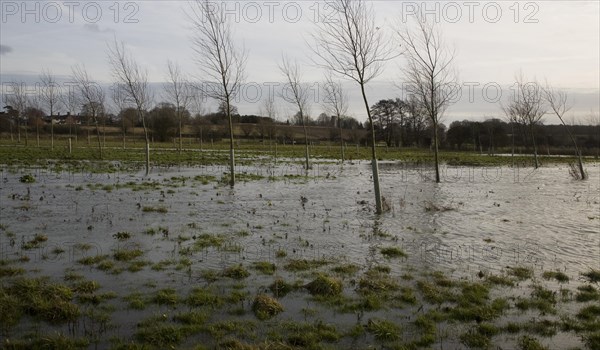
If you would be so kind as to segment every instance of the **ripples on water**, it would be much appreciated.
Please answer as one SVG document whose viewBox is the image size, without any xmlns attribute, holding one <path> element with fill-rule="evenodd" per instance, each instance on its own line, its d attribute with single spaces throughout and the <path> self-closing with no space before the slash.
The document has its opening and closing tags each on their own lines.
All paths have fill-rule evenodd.
<svg viewBox="0 0 600 350">
<path fill-rule="evenodd" d="M 554 268 L 577 273 L 598 265 L 600 254 L 600 209 L 599 168 L 597 164 L 588 166 L 589 180 L 581 182 L 570 179 L 566 166 L 552 166 L 538 169 L 501 167 L 491 168 L 465 167 L 442 167 L 442 183 L 434 184 L 432 168 L 392 163 L 381 163 L 382 192 L 393 209 L 376 220 L 372 210 L 372 185 L 368 162 L 352 165 L 315 165 L 308 180 L 253 181 L 239 184 L 235 189 L 200 184 L 190 180 L 166 194 L 167 189 L 134 192 L 128 189 L 90 191 L 85 184 L 113 184 L 145 180 L 137 175 L 123 174 L 55 174 L 38 171 L 36 185 L 19 184 L 19 174 L 3 172 L 1 220 L 19 235 L 43 231 L 55 243 L 76 242 L 82 238 L 94 240 L 99 250 L 111 249 L 113 242 L 105 240 L 115 231 L 139 232 L 150 226 L 169 226 L 172 232 L 186 233 L 185 225 L 192 222 L 213 233 L 249 229 L 259 234 L 241 240 L 249 259 L 262 259 L 280 246 L 307 255 L 337 255 L 341 252 L 351 261 L 368 264 L 371 258 L 367 253 L 377 240 L 364 238 L 371 234 L 374 226 L 397 238 L 414 262 L 433 267 L 465 270 L 485 268 L 492 270 L 506 266 L 525 263 L 540 268 Z M 221 176 L 225 169 L 220 166 L 185 169 L 171 169 L 150 177 L 160 183 L 174 176 L 192 177 L 199 174 Z M 301 167 L 287 166 L 266 168 L 239 168 L 242 172 L 264 176 L 301 175 Z M 26 212 L 6 200 L 13 194 L 25 195 L 28 187 L 34 205 Z M 145 215 L 135 208 L 138 203 L 142 205 L 166 205 L 170 211 L 165 215 Z M 74 191 L 74 186 L 84 186 L 84 191 Z M 301 195 L 309 200 L 302 206 Z M 272 239 L 286 235 L 288 239 Z"/>
<path fill-rule="evenodd" d="M 140 288 L 150 280 L 160 279 L 181 290 L 201 280 L 200 271 L 210 268 L 222 268 L 238 262 L 276 261 L 275 252 L 285 250 L 290 258 L 334 258 L 366 267 L 379 263 L 392 264 L 393 273 L 399 275 L 407 264 L 422 270 L 447 270 L 457 277 L 472 277 L 478 270 L 497 272 L 507 266 L 525 265 L 537 270 L 560 270 L 576 280 L 581 272 L 600 267 L 600 165 L 588 164 L 588 181 L 573 181 L 566 166 L 550 166 L 539 169 L 502 167 L 492 168 L 464 167 L 446 167 L 442 169 L 442 183 L 434 184 L 432 168 L 393 163 L 381 163 L 382 192 L 392 210 L 377 218 L 373 212 L 372 184 L 368 161 L 350 165 L 318 164 L 312 170 L 308 179 L 294 177 L 303 174 L 302 167 L 289 165 L 274 167 L 240 167 L 237 171 L 266 177 L 260 181 L 240 182 L 233 190 L 214 183 L 204 185 L 190 179 L 199 174 L 221 177 L 227 168 L 214 167 L 162 169 L 145 180 L 140 174 L 117 173 L 113 174 L 50 173 L 43 170 L 34 170 L 36 184 L 21 184 L 18 177 L 33 170 L 3 171 L 0 192 L 0 219 L 22 242 L 37 233 L 48 235 L 48 242 L 42 249 L 22 251 L 19 243 L 0 234 L 0 254 L 3 259 L 26 255 L 31 259 L 23 266 L 58 278 L 81 257 L 110 253 L 115 249 L 140 246 L 152 262 L 175 258 L 180 250 L 193 243 L 176 241 L 177 236 L 191 236 L 198 232 L 215 234 L 248 231 L 249 235 L 236 238 L 233 249 L 208 249 L 193 256 L 193 264 L 189 271 L 170 271 L 159 277 L 155 271 L 146 269 L 134 275 L 114 276 L 91 270 L 88 275 L 122 295 Z M 408 254 L 407 261 L 389 262 L 378 253 L 378 247 L 390 244 L 390 238 Z M 105 190 L 101 186 L 131 182 L 158 181 L 161 189 L 133 191 L 128 188 Z M 170 239 L 142 234 L 145 229 L 168 226 Z M 167 214 L 143 213 L 139 208 L 145 205 L 166 206 Z M 121 231 L 133 232 L 134 236 L 130 242 L 117 242 L 111 235 Z M 166 187 L 173 177 L 187 177 L 176 187 Z M 66 250 L 64 254 L 54 255 L 50 253 L 56 246 Z M 81 242 L 92 247 L 85 252 L 76 248 Z M 278 177 L 277 181 L 267 180 L 269 176 Z M 259 279 L 251 283 L 265 283 Z"/>
</svg>

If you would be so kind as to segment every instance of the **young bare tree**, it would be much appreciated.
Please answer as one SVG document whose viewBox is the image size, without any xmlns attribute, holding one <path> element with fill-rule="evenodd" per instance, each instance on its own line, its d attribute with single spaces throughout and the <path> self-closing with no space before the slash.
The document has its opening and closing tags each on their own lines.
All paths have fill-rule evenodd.
<svg viewBox="0 0 600 350">
<path fill-rule="evenodd" d="M 28 106 L 29 103 L 25 83 L 21 82 L 15 82 L 7 85 L 11 85 L 11 90 L 3 95 L 4 99 L 4 104 L 11 107 L 12 111 L 15 111 L 15 115 L 17 127 L 17 140 L 19 144 L 21 141 L 21 122 L 24 115 L 25 110 Z M 27 127 L 27 123 L 25 131 L 26 133 Z"/>
<path fill-rule="evenodd" d="M 212 84 L 200 84 L 200 89 L 204 95 L 215 99 L 226 106 L 226 115 L 228 119 L 230 139 L 230 187 L 235 186 L 235 167 L 234 136 L 232 114 L 232 101 L 236 96 L 245 77 L 245 70 L 247 55 L 245 50 L 235 45 L 232 26 L 225 12 L 215 10 L 214 2 L 207 0 L 194 0 L 190 6 L 191 10 L 189 16 L 193 26 L 193 33 L 192 46 L 196 53 L 195 60 L 204 75 L 204 79 Z"/>
<path fill-rule="evenodd" d="M 310 162 L 308 138 L 308 133 L 306 124 L 307 110 L 309 107 L 309 86 L 302 84 L 302 74 L 298 66 L 297 61 L 291 61 L 287 56 L 283 56 L 279 68 L 286 80 L 286 84 L 281 94 L 282 98 L 287 102 L 294 105 L 298 110 L 298 116 L 300 123 L 303 127 L 305 147 L 305 170 L 307 173 L 310 168 Z"/>
<path fill-rule="evenodd" d="M 376 207 L 377 213 L 383 213 L 383 207 L 379 179 L 375 136 L 370 108 L 366 95 L 365 86 L 374 78 L 381 74 L 385 62 L 395 57 L 389 38 L 385 37 L 382 30 L 377 26 L 373 9 L 367 5 L 365 0 L 334 0 L 326 3 L 332 10 L 323 12 L 316 22 L 317 30 L 312 36 L 315 44 L 310 46 L 316 57 L 316 64 L 338 75 L 354 81 L 360 86 L 365 108 L 371 128 L 371 136 L 372 168 Z"/>
<path fill-rule="evenodd" d="M 60 86 L 57 82 L 54 76 L 49 69 L 44 69 L 39 77 L 41 83 L 40 96 L 41 101 L 48 109 L 50 117 L 51 143 L 51 149 L 54 150 L 54 120 L 53 116 L 56 111 L 60 101 L 61 91 Z"/>
<path fill-rule="evenodd" d="M 341 82 L 335 80 L 331 74 L 326 74 L 326 81 L 323 86 L 324 94 L 322 104 L 323 107 L 328 116 L 335 116 L 338 125 L 340 138 L 340 149 L 341 163 L 343 164 L 345 159 L 344 144 L 342 121 L 348 110 L 348 97 L 342 87 Z"/>
<path fill-rule="evenodd" d="M 75 121 L 75 117 L 78 103 L 77 92 L 76 86 L 71 82 L 66 84 L 66 89 L 61 93 L 59 97 L 60 101 L 63 106 L 64 110 L 66 110 L 68 114 L 67 122 L 69 125 L 69 138 L 72 138 L 73 125 Z M 77 142 L 77 132 L 75 132 L 75 139 Z"/>
<path fill-rule="evenodd" d="M 95 126 L 97 137 L 100 159 L 103 159 L 103 150 L 98 119 L 104 111 L 105 96 L 101 87 L 91 79 L 85 67 L 81 65 L 76 65 L 72 67 L 72 80 L 76 83 L 79 103 L 85 107 Z"/>
<path fill-rule="evenodd" d="M 152 99 L 148 85 L 147 71 L 141 68 L 135 59 L 131 56 L 127 54 L 124 43 L 118 43 L 115 37 L 114 43 L 108 45 L 108 57 L 114 79 L 123 86 L 125 94 L 130 102 L 134 104 L 138 114 L 138 119 L 142 121 L 145 139 L 145 174 L 148 175 L 150 170 L 150 140 L 145 115 Z"/>
<path fill-rule="evenodd" d="M 409 93 L 415 96 L 420 106 L 426 113 L 433 127 L 433 141 L 436 183 L 440 182 L 438 151 L 439 147 L 438 126 L 445 111 L 451 103 L 459 89 L 457 73 L 453 66 L 455 56 L 454 51 L 448 48 L 443 40 L 441 30 L 432 22 L 428 22 L 423 14 L 415 14 L 414 22 L 416 27 L 413 31 L 407 27 L 399 30 L 398 33 L 405 49 L 406 65 L 403 69 L 405 85 Z"/>
<path fill-rule="evenodd" d="M 571 108 L 568 102 L 568 96 L 566 92 L 555 89 L 547 83 L 544 89 L 544 96 L 545 100 L 552 111 L 559 119 L 565 128 L 575 148 L 576 154 L 578 158 L 578 168 L 580 175 L 578 179 L 585 180 L 587 177 L 583 167 L 582 156 L 574 136 L 569 125 L 565 121 L 564 116 Z"/>
<path fill-rule="evenodd" d="M 167 63 L 167 67 L 168 71 L 167 78 L 168 83 L 163 86 L 169 102 L 173 103 L 176 109 L 176 113 L 179 125 L 178 124 L 179 144 L 179 150 L 180 154 L 183 147 L 182 134 L 182 125 L 183 113 L 188 107 L 191 104 L 193 95 L 190 84 L 185 78 L 183 73 L 179 65 L 169 60 Z"/>
<path fill-rule="evenodd" d="M 540 123 L 542 118 L 546 112 L 544 104 L 544 91 L 540 84 L 535 81 L 527 82 L 521 72 L 516 79 L 516 89 L 510 97 L 507 105 L 503 107 L 505 114 L 527 127 L 532 140 L 534 155 L 534 163 L 536 170 L 539 166 L 536 137 L 536 126 Z"/>
<path fill-rule="evenodd" d="M 122 148 L 126 150 L 126 137 L 128 125 L 128 121 L 122 113 L 125 110 L 130 106 L 129 100 L 125 85 L 117 82 L 112 86 L 111 91 L 111 98 L 116 110 L 115 112 L 117 115 L 121 115 L 122 141 Z"/>
</svg>

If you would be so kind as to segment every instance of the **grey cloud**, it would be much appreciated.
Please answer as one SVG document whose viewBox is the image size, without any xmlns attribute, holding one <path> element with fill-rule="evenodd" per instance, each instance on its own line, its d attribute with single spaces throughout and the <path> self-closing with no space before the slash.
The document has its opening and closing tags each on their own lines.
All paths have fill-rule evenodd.
<svg viewBox="0 0 600 350">
<path fill-rule="evenodd" d="M 85 29 L 90 32 L 97 33 L 111 32 L 114 30 L 110 29 L 101 29 L 99 25 L 95 23 L 88 23 L 84 24 L 84 26 Z"/>
<path fill-rule="evenodd" d="M 4 55 L 9 53 L 13 51 L 13 48 L 9 46 L 5 45 L 0 45 L 0 55 Z"/>
</svg>

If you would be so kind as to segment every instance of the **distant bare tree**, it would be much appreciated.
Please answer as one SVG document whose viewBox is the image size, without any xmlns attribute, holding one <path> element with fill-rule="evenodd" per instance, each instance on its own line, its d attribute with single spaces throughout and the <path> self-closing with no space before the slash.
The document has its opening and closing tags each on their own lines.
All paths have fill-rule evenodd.
<svg viewBox="0 0 600 350">
<path fill-rule="evenodd" d="M 44 69 L 39 77 L 41 82 L 40 97 L 43 103 L 48 108 L 50 117 L 51 141 L 51 149 L 54 149 L 54 119 L 53 117 L 55 113 L 60 101 L 61 91 L 60 86 L 57 82 L 54 76 L 49 69 Z"/>
<path fill-rule="evenodd" d="M 404 54 L 406 58 L 407 64 L 403 69 L 405 84 L 410 94 L 414 95 L 421 108 L 425 111 L 433 127 L 434 157 L 436 183 L 440 182 L 438 151 L 439 145 L 438 126 L 445 111 L 451 103 L 459 88 L 457 73 L 453 66 L 455 55 L 453 51 L 448 48 L 443 40 L 441 30 L 432 22 L 428 22 L 423 14 L 417 13 L 414 22 L 417 28 L 413 31 L 408 28 L 400 29 L 398 33 L 405 48 Z"/>
<path fill-rule="evenodd" d="M 176 109 L 176 115 L 178 120 L 179 148 L 180 153 L 183 147 L 182 134 L 182 125 L 183 113 L 192 102 L 193 96 L 193 92 L 190 84 L 185 77 L 179 65 L 169 60 L 167 63 L 168 74 L 167 75 L 168 83 L 163 86 L 169 102 L 173 103 Z"/>
<path fill-rule="evenodd" d="M 566 129 L 569 136 L 574 145 L 578 161 L 579 179 L 585 180 L 587 177 L 583 167 L 582 156 L 581 152 L 573 135 L 569 126 L 565 121 L 564 116 L 571 108 L 568 102 L 568 96 L 566 92 L 555 89 L 547 83 L 544 89 L 544 96 L 545 100 L 552 111 L 559 119 Z"/>
<path fill-rule="evenodd" d="M 60 101 L 63 107 L 67 112 L 69 116 L 67 119 L 67 123 L 69 124 L 69 138 L 73 137 L 72 136 L 72 130 L 75 119 L 76 112 L 78 103 L 77 92 L 77 88 L 70 82 L 66 84 L 66 89 L 61 93 L 60 97 Z M 77 133 L 75 133 L 75 138 L 77 141 Z"/>
<path fill-rule="evenodd" d="M 372 7 L 367 6 L 365 0 L 336 0 L 327 2 L 332 11 L 325 11 L 316 22 L 317 30 L 312 36 L 315 44 L 310 46 L 317 58 L 315 61 L 318 65 L 339 75 L 354 81 L 360 86 L 365 108 L 371 128 L 372 167 L 376 208 L 377 213 L 383 213 L 383 204 L 380 190 L 375 137 L 370 109 L 365 90 L 365 85 L 381 73 L 385 62 L 395 57 L 390 41 L 383 33 L 377 25 Z"/>
<path fill-rule="evenodd" d="M 124 91 L 130 102 L 134 104 L 137 110 L 138 115 L 138 119 L 142 121 L 146 145 L 145 158 L 145 174 L 148 175 L 150 170 L 150 141 L 145 114 L 152 100 L 148 84 L 147 71 L 141 68 L 135 59 L 131 56 L 127 54 L 124 43 L 118 43 L 115 37 L 114 43 L 108 45 L 108 57 L 114 79 L 119 83 L 123 85 Z"/>
<path fill-rule="evenodd" d="M 536 126 L 540 123 L 542 118 L 546 112 L 544 104 L 544 90 L 537 81 L 526 82 L 522 72 L 516 77 L 516 90 L 509 98 L 508 104 L 503 107 L 505 113 L 511 120 L 515 120 L 527 127 L 533 143 L 534 160 L 536 170 L 539 166 L 536 137 Z"/>
<path fill-rule="evenodd" d="M 195 59 L 205 77 L 211 84 L 201 84 L 200 89 L 204 95 L 215 99 L 226 106 L 226 115 L 228 119 L 230 139 L 230 187 L 235 186 L 235 166 L 234 137 L 231 104 L 237 94 L 244 79 L 247 54 L 245 50 L 236 47 L 233 37 L 232 25 L 224 11 L 215 11 L 213 2 L 209 0 L 194 0 L 190 6 L 191 10 L 190 17 L 193 27 L 192 47 L 196 53 Z"/>
<path fill-rule="evenodd" d="M 117 82 L 113 86 L 111 90 L 111 98 L 116 108 L 116 114 L 121 115 L 122 143 L 122 148 L 126 150 L 126 135 L 128 127 L 128 121 L 123 117 L 124 115 L 123 111 L 127 109 L 130 105 L 129 99 L 124 84 Z M 135 125 L 132 126 L 135 127 Z"/>
<path fill-rule="evenodd" d="M 277 118 L 278 111 L 275 102 L 274 96 L 267 96 L 267 98 L 263 100 L 261 107 L 259 109 L 259 115 L 268 119 L 262 119 L 259 123 L 259 131 L 263 139 L 267 134 L 270 141 L 274 136 L 276 139 L 276 129 L 275 122 Z"/>
<path fill-rule="evenodd" d="M 278 113 L 277 108 L 275 104 L 274 96 L 269 96 L 263 101 L 262 105 L 259 110 L 259 114 L 264 117 L 270 118 L 273 122 L 277 119 L 277 115 Z"/>
<path fill-rule="evenodd" d="M 286 80 L 286 86 L 282 92 L 282 97 L 287 103 L 294 104 L 299 111 L 297 115 L 303 128 L 305 145 L 305 169 L 307 173 L 310 168 L 308 137 L 306 117 L 307 117 L 307 110 L 309 107 L 309 87 L 302 83 L 302 74 L 298 66 L 297 61 L 291 62 L 289 58 L 283 55 L 279 68 Z"/>
<path fill-rule="evenodd" d="M 21 122 L 24 115 L 25 110 L 28 106 L 29 103 L 25 83 L 21 82 L 16 82 L 9 84 L 12 88 L 9 93 L 6 93 L 3 95 L 4 99 L 4 104 L 11 107 L 13 111 L 15 111 L 17 126 L 17 140 L 19 144 L 21 141 Z M 26 145 L 27 143 L 27 135 L 26 137 Z"/>
<path fill-rule="evenodd" d="M 322 104 L 324 109 L 329 116 L 335 116 L 337 124 L 338 124 L 340 140 L 340 149 L 341 163 L 343 164 L 345 159 L 344 148 L 344 142 L 342 124 L 342 120 L 348 110 L 348 97 L 342 87 L 341 82 L 335 81 L 331 74 L 326 74 L 326 81 L 323 87 L 324 93 Z"/>
<path fill-rule="evenodd" d="M 103 149 L 100 134 L 98 119 L 100 115 L 104 110 L 105 96 L 101 87 L 91 79 L 85 67 L 81 65 L 76 65 L 72 67 L 72 78 L 76 84 L 78 92 L 78 99 L 81 105 L 86 106 L 91 118 L 94 123 L 97 136 L 100 160 L 103 158 Z"/>
</svg>

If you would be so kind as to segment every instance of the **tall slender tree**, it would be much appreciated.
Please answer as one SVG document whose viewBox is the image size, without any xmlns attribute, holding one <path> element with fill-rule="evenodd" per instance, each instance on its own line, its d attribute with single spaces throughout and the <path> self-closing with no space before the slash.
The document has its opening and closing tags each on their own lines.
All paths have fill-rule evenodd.
<svg viewBox="0 0 600 350">
<path fill-rule="evenodd" d="M 306 122 L 309 103 L 310 92 L 308 86 L 302 83 L 302 75 L 297 61 L 291 61 L 287 56 L 283 56 L 279 68 L 286 80 L 286 84 L 282 93 L 282 98 L 287 102 L 295 105 L 298 110 L 297 116 L 303 128 L 305 148 L 305 170 L 307 173 L 310 168 L 310 160 L 308 138 L 308 134 Z"/>
<path fill-rule="evenodd" d="M 98 146 L 100 159 L 103 159 L 103 148 L 101 140 L 99 125 L 99 120 L 100 114 L 104 114 L 105 95 L 100 85 L 93 81 L 86 70 L 85 66 L 80 65 L 72 66 L 72 78 L 76 85 L 78 92 L 78 101 L 84 108 L 94 124 L 97 136 Z"/>
<path fill-rule="evenodd" d="M 4 105 L 10 106 L 16 117 L 17 131 L 17 142 L 20 143 L 21 141 L 21 123 L 24 116 L 25 110 L 29 104 L 29 97 L 28 99 L 25 83 L 21 82 L 16 82 L 8 84 L 11 88 L 8 92 L 3 95 L 4 99 Z M 27 129 L 27 123 L 26 126 L 25 133 Z"/>
<path fill-rule="evenodd" d="M 124 84 L 116 82 L 112 87 L 111 92 L 111 98 L 116 110 L 116 114 L 121 116 L 122 142 L 122 148 L 126 150 L 126 137 L 128 125 L 127 126 L 128 121 L 124 112 L 130 105 L 129 101 Z M 135 127 L 135 124 L 132 126 Z"/>
<path fill-rule="evenodd" d="M 584 180 L 588 177 L 587 176 L 584 170 L 581 151 L 580 151 L 575 138 L 570 127 L 565 120 L 565 115 L 571 108 L 568 101 L 568 96 L 566 92 L 558 90 L 547 83 L 544 89 L 544 97 L 551 111 L 555 114 L 566 129 L 570 139 L 574 146 L 578 161 L 579 179 Z"/>
<path fill-rule="evenodd" d="M 335 116 L 337 125 L 338 125 L 340 138 L 340 151 L 341 163 L 343 164 L 345 159 L 343 129 L 342 126 L 342 120 L 345 116 L 348 110 L 348 96 L 344 90 L 343 90 L 341 82 L 335 80 L 331 74 L 326 74 L 326 80 L 323 87 L 324 94 L 322 104 L 326 112 L 330 116 Z"/>
<path fill-rule="evenodd" d="M 108 45 L 108 57 L 114 78 L 118 82 L 123 85 L 124 91 L 126 95 L 135 106 L 138 114 L 138 118 L 142 121 L 145 139 L 145 174 L 148 175 L 150 170 L 150 139 L 145 114 L 152 100 L 152 97 L 148 85 L 147 71 L 142 68 L 133 57 L 127 53 L 124 43 L 119 43 L 115 38 L 114 42 Z"/>
<path fill-rule="evenodd" d="M 404 46 L 404 55 L 406 59 L 406 65 L 403 69 L 405 85 L 409 93 L 415 96 L 420 106 L 426 113 L 433 128 L 433 140 L 435 171 L 435 179 L 438 184 L 440 179 L 438 151 L 439 147 L 439 130 L 440 120 L 459 90 L 457 71 L 453 68 L 455 53 L 444 42 L 441 31 L 433 22 L 428 22 L 426 16 L 418 12 L 413 19 L 416 27 L 413 31 L 408 27 L 399 30 L 398 33 Z"/>
<path fill-rule="evenodd" d="M 536 81 L 528 81 L 520 72 L 516 79 L 516 88 L 509 97 L 508 104 L 503 107 L 505 114 L 514 120 L 525 126 L 530 135 L 533 146 L 534 158 L 534 165 L 536 169 L 539 167 L 537 144 L 536 136 L 537 126 L 541 121 L 546 112 L 544 102 L 544 91 L 541 85 Z"/>
<path fill-rule="evenodd" d="M 57 82 L 55 77 L 49 69 L 44 69 L 41 74 L 39 78 L 41 83 L 40 95 L 41 101 L 47 108 L 49 112 L 50 119 L 51 141 L 51 149 L 54 149 L 54 114 L 59 106 L 61 91 L 60 86 Z"/>
<path fill-rule="evenodd" d="M 338 75 L 354 81 L 359 85 L 368 119 L 371 126 L 371 150 L 373 181 L 375 194 L 376 210 L 378 214 L 383 213 L 383 207 L 380 187 L 375 136 L 373 128 L 373 123 L 365 87 L 374 78 L 381 74 L 385 62 L 397 56 L 394 52 L 389 39 L 377 24 L 372 6 L 367 6 L 367 0 L 337 0 L 327 2 L 328 10 L 322 13 L 316 22 L 317 30 L 312 35 L 313 42 L 310 46 L 316 57 L 315 62 L 318 66 L 329 70 Z"/>
<path fill-rule="evenodd" d="M 178 64 L 169 60 L 167 63 L 167 83 L 163 85 L 166 94 L 169 102 L 173 103 L 176 109 L 176 115 L 178 122 L 179 152 L 181 153 L 183 147 L 182 130 L 183 125 L 182 125 L 184 110 L 185 112 L 192 101 L 193 95 L 190 84 L 185 78 L 184 74 Z"/>
<path fill-rule="evenodd" d="M 235 166 L 234 135 L 232 114 L 232 102 L 238 93 L 245 76 L 245 70 L 247 54 L 244 48 L 240 48 L 235 44 L 233 30 L 230 18 L 225 12 L 216 10 L 214 1 L 206 0 L 194 0 L 190 5 L 189 17 L 192 23 L 193 31 L 192 47 L 195 52 L 195 60 L 203 74 L 203 79 L 211 84 L 203 83 L 198 85 L 203 94 L 217 100 L 226 106 L 226 114 L 229 126 L 230 146 L 230 186 L 235 187 Z"/>
</svg>

